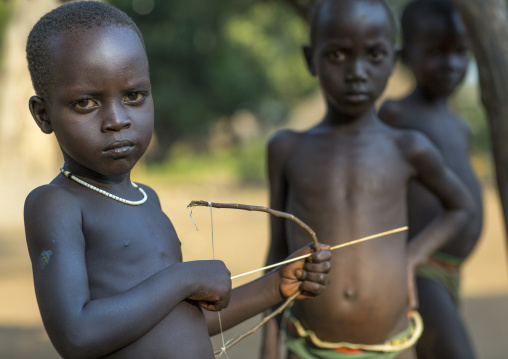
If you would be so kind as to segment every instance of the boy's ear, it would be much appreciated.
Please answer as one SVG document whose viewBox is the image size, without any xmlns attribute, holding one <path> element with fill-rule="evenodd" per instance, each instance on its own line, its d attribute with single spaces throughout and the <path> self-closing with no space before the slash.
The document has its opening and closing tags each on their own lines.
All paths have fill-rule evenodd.
<svg viewBox="0 0 508 359">
<path fill-rule="evenodd" d="M 400 61 L 402 58 L 402 47 L 399 45 L 394 45 L 394 51 L 393 66 L 394 68 L 398 61 Z"/>
<path fill-rule="evenodd" d="M 312 56 L 312 47 L 308 45 L 304 45 L 302 48 L 305 59 L 310 73 L 314 76 L 316 75 L 315 67 L 314 66 Z"/>
<path fill-rule="evenodd" d="M 402 52 L 402 48 L 401 46 L 396 44 L 395 46 L 394 44 L 394 56 L 396 61 L 399 61 L 397 60 L 401 59 Z"/>
<path fill-rule="evenodd" d="M 407 66 L 408 64 L 407 49 L 404 47 L 400 47 L 399 45 L 398 50 L 398 57 L 403 64 Z"/>
<path fill-rule="evenodd" d="M 48 134 L 52 133 L 53 131 L 51 123 L 49 119 L 48 112 L 46 106 L 45 100 L 37 96 L 32 96 L 29 100 L 29 108 L 33 118 L 43 133 Z"/>
</svg>

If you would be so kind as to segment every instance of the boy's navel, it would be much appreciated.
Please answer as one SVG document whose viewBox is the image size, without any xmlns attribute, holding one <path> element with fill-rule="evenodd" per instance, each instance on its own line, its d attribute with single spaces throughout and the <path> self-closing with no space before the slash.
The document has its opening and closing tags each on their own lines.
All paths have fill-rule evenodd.
<svg viewBox="0 0 508 359">
<path fill-rule="evenodd" d="M 343 293 L 344 297 L 349 300 L 356 298 L 356 292 L 351 288 L 346 288 Z"/>
</svg>

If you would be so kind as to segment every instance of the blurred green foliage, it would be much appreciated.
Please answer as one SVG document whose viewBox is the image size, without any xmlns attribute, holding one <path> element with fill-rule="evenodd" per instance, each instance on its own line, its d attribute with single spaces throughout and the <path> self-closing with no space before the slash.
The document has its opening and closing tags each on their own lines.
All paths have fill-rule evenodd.
<svg viewBox="0 0 508 359">
<path fill-rule="evenodd" d="M 262 140 L 243 142 L 231 147 L 224 148 L 220 151 L 210 152 L 196 152 L 185 142 L 177 142 L 172 146 L 166 159 L 161 162 L 147 164 L 147 172 L 152 180 L 158 180 L 162 182 L 176 184 L 197 184 L 205 182 L 216 183 L 227 183 L 235 185 L 264 186 L 266 182 L 266 167 L 265 163 L 266 153 L 266 143 Z"/>
<path fill-rule="evenodd" d="M 471 128 L 472 132 L 472 152 L 477 153 L 484 154 L 489 152 L 491 147 L 486 113 L 481 103 L 480 99 L 479 86 L 476 84 L 468 84 L 460 87 L 454 95 L 452 99 L 451 104 L 454 110 L 467 121 Z"/>
<path fill-rule="evenodd" d="M 268 125 L 282 122 L 297 100 L 315 88 L 315 83 L 306 71 L 300 49 L 307 36 L 307 23 L 283 3 L 248 0 L 216 0 L 212 1 L 190 0 L 185 1 L 141 0 L 110 0 L 112 4 L 127 12 L 138 25 L 143 34 L 149 59 L 155 108 L 156 134 L 158 147 L 151 159 L 162 160 L 170 147 L 176 140 L 184 139 L 193 144 L 193 148 L 207 148 L 206 138 L 214 121 L 231 117 L 237 110 L 249 110 L 264 124 Z"/>
</svg>

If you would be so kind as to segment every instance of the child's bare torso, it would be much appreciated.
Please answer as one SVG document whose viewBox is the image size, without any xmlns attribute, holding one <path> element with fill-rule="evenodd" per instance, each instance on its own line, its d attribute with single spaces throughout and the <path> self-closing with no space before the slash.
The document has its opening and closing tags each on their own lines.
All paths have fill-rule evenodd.
<svg viewBox="0 0 508 359">
<path fill-rule="evenodd" d="M 286 210 L 306 222 L 316 233 L 319 241 L 333 246 L 366 236 L 406 225 L 406 186 L 414 171 L 404 158 L 397 144 L 396 132 L 381 125 L 355 133 L 342 133 L 338 131 L 316 128 L 304 133 L 287 132 L 284 137 L 292 143 L 290 153 L 285 162 L 284 172 L 287 182 L 287 202 Z M 408 296 L 407 278 L 406 243 L 407 234 L 403 232 L 337 250 L 333 254 L 329 285 L 322 295 L 312 300 L 296 303 L 294 311 L 306 328 L 315 331 L 320 339 L 333 342 L 342 341 L 361 343 L 379 343 L 407 327 Z M 294 225 L 288 222 L 286 232 L 290 251 L 309 242 L 309 237 Z"/>
<path fill-rule="evenodd" d="M 444 246 L 441 251 L 459 257 L 466 257 L 473 249 L 480 235 L 483 219 L 481 187 L 470 160 L 470 146 L 471 132 L 464 120 L 456 116 L 445 108 L 440 111 L 428 108 L 410 97 L 397 103 L 389 101 L 389 105 L 396 115 L 394 120 L 393 125 L 400 128 L 417 130 L 424 133 L 439 150 L 445 162 L 461 180 L 470 192 L 475 202 L 476 211 L 474 215 L 462 231 Z M 442 213 L 442 207 L 436 198 L 419 183 L 415 181 L 409 188 L 409 211 L 410 237 L 417 233 L 437 216 Z"/>
<path fill-rule="evenodd" d="M 105 197 L 99 197 L 100 205 L 97 201 L 85 202 L 82 209 L 83 232 L 86 243 L 86 261 L 91 299 L 106 298 L 123 292 L 135 286 L 155 273 L 182 260 L 180 242 L 170 221 L 153 199 L 142 205 L 134 207 L 121 204 Z M 205 319 L 199 307 L 185 301 L 179 304 L 163 319 L 150 330 L 132 343 L 106 357 L 111 358 L 181 358 L 185 357 L 208 358 L 213 356 Z M 98 196 L 95 192 L 89 196 Z"/>
</svg>

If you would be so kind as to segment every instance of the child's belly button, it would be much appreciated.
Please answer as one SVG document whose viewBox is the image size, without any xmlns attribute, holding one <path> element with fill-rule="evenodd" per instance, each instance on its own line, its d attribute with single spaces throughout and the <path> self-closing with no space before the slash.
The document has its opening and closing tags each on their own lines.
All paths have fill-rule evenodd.
<svg viewBox="0 0 508 359">
<path fill-rule="evenodd" d="M 348 300 L 352 301 L 352 300 L 356 299 L 357 295 L 357 292 L 352 288 L 345 288 L 343 291 L 343 295 L 346 300 Z"/>
</svg>

